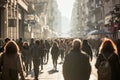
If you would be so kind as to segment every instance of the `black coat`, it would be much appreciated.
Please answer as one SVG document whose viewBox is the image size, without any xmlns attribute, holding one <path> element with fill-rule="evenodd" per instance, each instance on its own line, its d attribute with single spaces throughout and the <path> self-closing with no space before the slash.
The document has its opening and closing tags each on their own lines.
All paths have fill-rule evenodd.
<svg viewBox="0 0 120 80">
<path fill-rule="evenodd" d="M 85 44 L 87 45 L 83 45 L 82 50 L 88 54 L 90 57 L 92 62 L 93 55 L 91 47 L 89 44 Z"/>
<path fill-rule="evenodd" d="M 119 56 L 114 53 L 111 54 L 113 54 L 109 60 L 108 60 L 110 64 L 111 68 L 112 74 L 111 80 L 120 80 L 120 65 L 118 57 Z M 102 56 L 102 54 L 100 54 L 97 59 L 95 66 L 98 70 L 98 68 L 99 66 L 102 61 L 106 59 Z M 106 56 L 107 58 L 107 54 L 104 54 Z"/>
<path fill-rule="evenodd" d="M 52 59 L 56 59 L 57 61 L 59 54 L 59 48 L 57 47 L 52 47 L 51 50 Z"/>
<path fill-rule="evenodd" d="M 89 79 L 91 72 L 91 67 L 89 61 L 89 57 L 88 56 L 84 54 L 79 51 L 72 50 L 70 53 L 71 54 L 68 54 L 65 58 L 65 60 L 63 66 L 63 75 L 65 80 L 89 80 Z"/>
</svg>

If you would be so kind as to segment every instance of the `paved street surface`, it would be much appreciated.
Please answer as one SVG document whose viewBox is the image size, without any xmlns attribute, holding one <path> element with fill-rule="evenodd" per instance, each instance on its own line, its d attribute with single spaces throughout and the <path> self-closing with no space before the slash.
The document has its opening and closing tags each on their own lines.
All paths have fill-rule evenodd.
<svg viewBox="0 0 120 80">
<path fill-rule="evenodd" d="M 47 65 L 44 65 L 44 67 L 42 71 L 40 71 L 39 76 L 39 80 L 65 80 L 63 79 L 62 70 L 62 64 L 60 64 L 60 58 L 58 61 L 58 66 L 57 70 L 59 71 L 54 71 L 53 68 L 51 57 L 51 55 L 49 61 Z M 92 62 L 91 61 L 92 68 L 91 77 L 90 75 L 90 80 L 97 80 L 96 69 L 95 70 L 94 64 L 96 59 L 94 58 Z M 33 75 L 29 74 L 27 78 L 26 76 L 26 80 L 34 80 L 34 76 L 33 78 L 34 74 L 33 71 L 29 73 L 33 73 L 31 74 Z"/>
</svg>

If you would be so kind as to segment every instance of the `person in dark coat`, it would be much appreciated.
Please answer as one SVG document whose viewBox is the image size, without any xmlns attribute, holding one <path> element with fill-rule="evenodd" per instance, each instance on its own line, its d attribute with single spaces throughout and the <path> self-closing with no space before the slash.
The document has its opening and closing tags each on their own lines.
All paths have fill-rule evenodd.
<svg viewBox="0 0 120 80">
<path fill-rule="evenodd" d="M 45 52 L 44 59 L 46 62 L 45 61 L 46 65 L 48 63 L 49 55 L 50 44 L 47 39 L 46 41 L 45 39 Z"/>
<path fill-rule="evenodd" d="M 20 37 L 17 43 L 20 49 L 21 54 L 22 53 L 23 45 L 23 39 L 21 38 Z"/>
<path fill-rule="evenodd" d="M 34 51 L 33 48 L 34 50 L 35 43 L 33 38 L 31 38 L 30 41 L 30 46 L 29 44 L 31 55 L 29 56 L 30 58 L 30 70 L 32 70 L 32 64 Z"/>
<path fill-rule="evenodd" d="M 24 72 L 23 67 L 21 56 L 21 54 L 19 52 L 19 48 L 16 42 L 12 41 L 10 41 L 5 45 L 4 50 L 4 51 L 0 56 L 0 68 L 2 68 L 2 80 L 19 80 L 19 76 L 20 78 L 21 76 L 21 80 L 25 80 L 25 76 Z M 20 76 L 19 75 L 20 73 Z"/>
<path fill-rule="evenodd" d="M 59 48 L 57 42 L 54 42 L 51 49 L 51 53 L 53 62 L 54 69 L 57 70 L 57 62 L 59 54 Z"/>
<path fill-rule="evenodd" d="M 93 56 L 91 47 L 89 43 L 88 44 L 88 40 L 83 40 L 82 49 L 84 51 L 89 55 L 91 62 L 93 57 Z"/>
<path fill-rule="evenodd" d="M 33 64 L 34 68 L 33 66 L 34 72 L 34 74 L 35 80 L 38 80 L 39 71 L 40 61 L 40 55 L 41 57 L 40 50 L 40 42 L 41 41 L 37 40 L 36 39 L 35 44 L 33 48 L 33 52 L 34 52 L 32 56 L 33 56 Z"/>
<path fill-rule="evenodd" d="M 97 60 L 95 64 L 95 66 L 98 70 L 99 68 L 99 67 L 101 63 L 101 62 L 105 60 L 105 58 L 107 58 L 111 68 L 111 74 L 112 72 L 111 77 L 111 79 L 109 80 L 120 80 L 120 65 L 117 52 L 117 48 L 115 44 L 111 39 L 105 38 L 104 38 L 101 45 L 100 46 L 99 50 L 99 54 L 97 58 Z M 98 74 L 98 80 L 99 80 L 99 76 L 100 77 Z M 102 79 L 105 80 L 107 79 Z"/>
<path fill-rule="evenodd" d="M 23 61 L 24 59 L 26 69 L 25 69 L 27 74 L 25 75 L 27 76 L 29 71 L 31 70 L 31 64 L 30 66 L 31 60 L 31 52 L 28 42 L 24 42 L 23 45 L 23 52 L 22 50 L 23 57 Z"/>
<path fill-rule="evenodd" d="M 43 59 L 44 59 L 45 47 L 44 40 L 41 39 L 40 42 L 39 47 L 40 45 L 40 65 L 41 63 L 40 67 L 41 65 L 41 70 L 43 70 Z"/>
<path fill-rule="evenodd" d="M 73 48 L 72 49 L 68 55 L 66 55 L 65 60 L 63 64 L 63 72 L 64 80 L 89 80 L 91 72 L 91 66 L 89 61 L 89 57 L 84 53 L 81 51 L 81 45 L 82 47 L 81 40 L 79 39 L 74 39 L 72 44 Z"/>
</svg>

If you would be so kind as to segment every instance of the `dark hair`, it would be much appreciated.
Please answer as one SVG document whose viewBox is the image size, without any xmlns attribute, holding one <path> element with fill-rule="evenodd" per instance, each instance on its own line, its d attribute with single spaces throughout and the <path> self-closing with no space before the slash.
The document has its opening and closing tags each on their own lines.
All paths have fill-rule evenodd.
<svg viewBox="0 0 120 80">
<path fill-rule="evenodd" d="M 4 50 L 4 52 L 8 54 L 15 54 L 19 52 L 19 48 L 15 41 L 10 41 L 5 45 Z"/>
<path fill-rule="evenodd" d="M 99 53 L 109 52 L 110 53 L 114 53 L 112 52 L 117 53 L 117 48 L 115 44 L 111 39 L 105 38 L 104 38 L 100 47 L 100 51 L 99 49 L 100 52 Z"/>
<path fill-rule="evenodd" d="M 32 42 L 34 42 L 34 39 L 32 38 L 29 40 Z"/>
<path fill-rule="evenodd" d="M 6 43 L 11 40 L 9 38 L 5 38 L 5 43 Z"/>
<path fill-rule="evenodd" d="M 88 45 L 88 40 L 83 40 L 83 46 Z"/>
<path fill-rule="evenodd" d="M 41 41 L 37 40 L 34 42 L 38 45 L 41 43 L 39 42 Z"/>
</svg>

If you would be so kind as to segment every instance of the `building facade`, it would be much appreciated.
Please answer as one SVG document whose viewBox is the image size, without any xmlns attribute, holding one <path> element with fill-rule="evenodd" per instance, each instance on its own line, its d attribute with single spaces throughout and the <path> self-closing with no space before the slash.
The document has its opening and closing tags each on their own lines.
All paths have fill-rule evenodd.
<svg viewBox="0 0 120 80">
<path fill-rule="evenodd" d="M 24 15 L 28 10 L 28 6 L 26 1 L 24 0 L 2 0 L 0 3 L 2 7 L 0 7 L 1 8 L 0 11 L 0 18 L 1 16 L 0 20 L 1 18 L 0 29 L 1 34 L 0 32 L 0 38 L 4 38 L 3 39 L 7 37 L 12 38 L 10 39 L 15 39 L 15 40 L 19 38 L 19 37 L 23 38 L 23 34 L 24 35 L 22 31 L 23 31 L 24 25 L 23 26 L 24 20 Z"/>
</svg>

